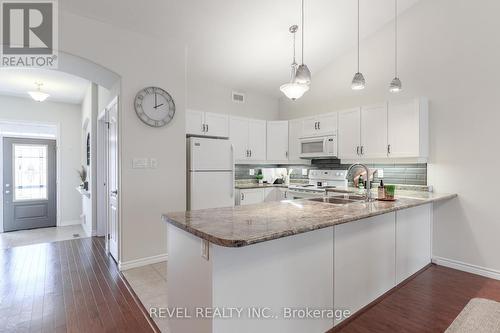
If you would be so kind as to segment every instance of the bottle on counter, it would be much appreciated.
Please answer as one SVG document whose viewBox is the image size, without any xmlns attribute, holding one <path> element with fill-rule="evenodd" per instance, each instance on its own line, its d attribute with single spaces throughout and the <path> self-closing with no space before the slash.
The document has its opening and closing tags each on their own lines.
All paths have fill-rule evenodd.
<svg viewBox="0 0 500 333">
<path fill-rule="evenodd" d="M 385 199 L 385 189 L 383 181 L 383 179 L 381 179 L 380 182 L 378 189 L 378 199 Z"/>
</svg>

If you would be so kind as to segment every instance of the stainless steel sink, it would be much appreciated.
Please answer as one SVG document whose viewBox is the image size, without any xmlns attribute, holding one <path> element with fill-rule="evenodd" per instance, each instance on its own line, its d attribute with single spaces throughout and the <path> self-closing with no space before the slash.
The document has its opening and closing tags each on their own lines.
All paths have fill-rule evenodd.
<svg viewBox="0 0 500 333">
<path fill-rule="evenodd" d="M 340 204 L 340 205 L 352 203 L 360 202 L 360 200 L 355 200 L 342 198 L 336 197 L 324 197 L 320 198 L 315 198 L 309 199 L 307 200 L 325 203 L 336 204 Z"/>
</svg>

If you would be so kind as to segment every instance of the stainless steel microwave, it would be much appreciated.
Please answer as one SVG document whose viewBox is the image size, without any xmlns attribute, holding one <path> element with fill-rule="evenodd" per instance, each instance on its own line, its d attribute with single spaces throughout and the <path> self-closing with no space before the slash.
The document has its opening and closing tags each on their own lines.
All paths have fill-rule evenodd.
<svg viewBox="0 0 500 333">
<path fill-rule="evenodd" d="M 300 139 L 300 158 L 307 159 L 335 157 L 337 157 L 337 139 L 336 135 L 330 135 L 328 136 L 313 137 L 303 138 Z"/>
</svg>

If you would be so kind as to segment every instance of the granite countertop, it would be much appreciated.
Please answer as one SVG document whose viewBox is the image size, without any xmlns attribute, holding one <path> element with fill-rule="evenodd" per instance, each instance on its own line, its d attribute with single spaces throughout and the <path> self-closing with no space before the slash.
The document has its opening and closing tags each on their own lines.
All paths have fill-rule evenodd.
<svg viewBox="0 0 500 333">
<path fill-rule="evenodd" d="M 358 202 L 340 205 L 312 201 L 303 199 L 264 203 L 253 205 L 182 212 L 163 214 L 162 219 L 166 222 L 214 244 L 227 247 L 241 247 L 341 224 L 433 202 L 455 198 L 457 194 L 441 194 L 417 191 L 400 191 L 396 193 L 398 200 L 393 202 L 375 201 L 369 203 L 363 202 Z"/>
</svg>

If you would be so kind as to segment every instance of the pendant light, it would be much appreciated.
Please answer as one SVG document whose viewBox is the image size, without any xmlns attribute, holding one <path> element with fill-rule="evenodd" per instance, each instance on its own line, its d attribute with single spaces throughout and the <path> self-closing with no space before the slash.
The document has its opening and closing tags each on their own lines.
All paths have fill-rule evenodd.
<svg viewBox="0 0 500 333">
<path fill-rule="evenodd" d="M 301 60 L 301 65 L 297 68 L 296 75 L 296 81 L 299 83 L 310 85 L 311 81 L 311 73 L 306 64 L 305 66 L 304 59 L 304 0 L 302 0 L 301 3 L 302 4 L 301 11 L 301 19 L 302 21 L 301 26 L 302 40 L 301 45 L 302 49 Z"/>
<path fill-rule="evenodd" d="M 293 60 L 291 66 L 291 78 L 289 83 L 283 84 L 279 89 L 284 93 L 286 97 L 294 101 L 299 98 L 302 97 L 305 92 L 309 90 L 309 86 L 306 84 L 298 83 L 296 79 L 297 64 L 295 54 L 296 47 L 295 46 L 296 39 L 295 35 L 298 29 L 298 25 L 294 25 L 289 28 L 290 33 L 292 33 L 293 37 Z"/>
<path fill-rule="evenodd" d="M 352 90 L 361 90 L 365 88 L 366 81 L 363 75 L 360 71 L 360 1 L 358 0 L 357 6 L 357 61 L 357 73 L 354 75 L 351 86 Z"/>
<path fill-rule="evenodd" d="M 402 85 L 401 81 L 398 76 L 398 37 L 398 24 L 397 19 L 398 15 L 397 6 L 397 0 L 395 0 L 395 76 L 393 80 L 391 82 L 389 86 L 389 91 L 393 93 L 397 93 L 401 91 L 402 89 Z"/>
<path fill-rule="evenodd" d="M 42 102 L 46 100 L 50 95 L 46 93 L 41 92 L 41 87 L 43 84 L 44 83 L 36 82 L 35 81 L 35 85 L 37 85 L 37 90 L 35 91 L 29 91 L 28 93 L 32 98 L 34 100 L 38 102 Z"/>
</svg>

